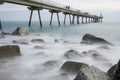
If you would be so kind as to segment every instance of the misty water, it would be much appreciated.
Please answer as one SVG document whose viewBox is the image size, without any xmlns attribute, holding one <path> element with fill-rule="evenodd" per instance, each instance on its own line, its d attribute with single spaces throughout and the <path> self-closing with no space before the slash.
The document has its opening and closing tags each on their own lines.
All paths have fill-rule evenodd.
<svg viewBox="0 0 120 80">
<path fill-rule="evenodd" d="M 44 22 L 43 27 L 41 30 L 38 22 L 33 22 L 30 29 L 27 25 L 27 22 L 2 22 L 3 30 L 6 32 L 13 32 L 17 27 L 22 26 L 29 32 L 29 36 L 19 36 L 5 35 L 5 38 L 1 38 L 0 41 L 0 46 L 7 45 L 18 45 L 20 46 L 21 54 L 23 55 L 14 57 L 2 58 L 0 60 L 0 80 L 72 80 L 74 79 L 76 75 L 67 75 L 61 76 L 62 72 L 59 71 L 62 65 L 65 61 L 74 61 L 86 63 L 90 65 L 93 65 L 98 68 L 106 72 L 110 67 L 116 63 L 117 63 L 120 58 L 120 23 L 116 22 L 110 22 L 96 23 L 82 24 L 76 25 L 78 24 L 73 25 L 69 25 L 69 23 L 65 25 L 57 26 L 57 22 L 53 23 L 53 26 L 50 27 L 48 22 Z M 88 33 L 101 37 L 114 44 L 114 46 L 107 46 L 111 49 L 104 49 L 98 48 L 102 45 L 84 45 L 79 43 L 82 41 L 82 37 L 87 33 Z M 90 56 L 86 56 L 79 58 L 75 58 L 69 59 L 64 56 L 64 53 L 71 49 L 76 50 L 80 52 L 91 50 L 97 50 L 103 57 L 107 59 L 107 61 L 101 60 L 95 60 Z M 13 44 L 12 42 L 13 40 L 17 40 L 27 42 L 30 44 Z M 46 42 L 44 43 L 32 43 L 31 40 L 33 39 L 42 39 Z M 56 62 L 52 64 L 54 65 L 45 64 L 45 63 L 49 61 L 54 61 Z M 56 38 L 59 42 L 53 42 Z M 39 46 L 41 48 L 35 48 L 35 46 Z"/>
</svg>

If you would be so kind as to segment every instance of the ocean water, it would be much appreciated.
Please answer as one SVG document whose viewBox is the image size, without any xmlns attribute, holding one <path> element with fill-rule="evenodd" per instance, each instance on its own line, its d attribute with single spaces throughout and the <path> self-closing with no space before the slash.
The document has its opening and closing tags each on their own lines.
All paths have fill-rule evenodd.
<svg viewBox="0 0 120 80">
<path fill-rule="evenodd" d="M 56 21 L 54 22 L 52 26 L 49 26 L 49 22 L 44 22 L 43 24 L 43 28 L 41 29 L 38 22 L 33 22 L 30 28 L 27 26 L 27 22 L 2 22 L 3 30 L 10 33 L 14 31 L 17 27 L 23 26 L 29 33 L 29 35 L 27 36 L 17 36 L 5 35 L 5 38 L 0 39 L 0 46 L 5 45 L 19 45 L 20 47 L 21 53 L 22 55 L 20 56 L 8 58 L 4 58 L 0 59 L 0 80 L 72 80 L 74 79 L 76 75 L 72 75 L 60 76 L 61 72 L 59 70 L 64 62 L 67 61 L 74 61 L 86 63 L 90 65 L 93 65 L 98 68 L 106 72 L 110 67 L 116 63 L 117 63 L 120 58 L 120 23 L 118 22 L 112 22 L 94 23 L 69 25 L 69 22 L 65 25 L 58 26 Z M 88 33 L 101 37 L 114 44 L 114 46 L 107 46 L 111 49 L 102 49 L 98 48 L 102 45 L 83 45 L 79 43 L 82 41 L 82 37 L 87 33 Z M 64 53 L 71 49 L 72 49 L 76 50 L 80 52 L 91 50 L 96 50 L 108 61 L 99 60 L 95 60 L 90 56 L 86 56 L 82 58 L 75 58 L 69 59 L 65 58 Z M 22 44 L 13 44 L 12 42 L 13 40 L 17 40 L 26 42 L 30 43 L 28 45 Z M 33 39 L 42 39 L 46 42 L 44 43 L 32 43 L 31 40 Z M 55 62 L 53 66 L 48 64 L 46 65 L 44 64 L 48 61 L 52 61 L 54 60 Z M 57 43 L 54 42 L 55 39 L 58 39 L 59 42 Z M 40 49 L 36 49 L 35 46 L 37 46 L 41 47 Z"/>
</svg>

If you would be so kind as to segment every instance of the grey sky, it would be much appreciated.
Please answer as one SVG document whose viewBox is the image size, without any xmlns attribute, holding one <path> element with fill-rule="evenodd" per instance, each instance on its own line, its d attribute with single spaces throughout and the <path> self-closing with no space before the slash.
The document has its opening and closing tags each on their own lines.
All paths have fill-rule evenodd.
<svg viewBox="0 0 120 80">
<path fill-rule="evenodd" d="M 102 13 L 104 17 L 104 21 L 120 21 L 120 0 L 53 0 L 53 1 L 63 4 L 72 6 L 74 8 L 79 9 L 83 11 L 88 11 L 89 13 L 99 15 L 101 13 Z M 25 21 L 29 19 L 29 15 L 30 11 L 29 12 L 25 6 L 23 6 L 17 5 L 5 3 L 6 4 L 0 5 L 0 18 L 5 21 L 10 20 L 14 21 L 18 20 L 16 21 L 21 20 L 19 21 L 23 20 Z M 46 21 L 46 19 L 47 21 L 49 17 L 50 19 L 50 13 L 48 11 L 44 10 L 45 11 L 41 11 L 41 13 L 42 19 Z M 38 18 L 36 14 L 35 12 L 33 20 L 38 20 Z M 61 17 L 64 17 L 62 16 L 64 15 L 60 14 Z"/>
</svg>

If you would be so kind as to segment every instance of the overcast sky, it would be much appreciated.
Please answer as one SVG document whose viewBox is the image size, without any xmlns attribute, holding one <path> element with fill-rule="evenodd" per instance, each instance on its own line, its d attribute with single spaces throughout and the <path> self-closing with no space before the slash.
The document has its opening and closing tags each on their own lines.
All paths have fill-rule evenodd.
<svg viewBox="0 0 120 80">
<path fill-rule="evenodd" d="M 101 13 L 102 13 L 104 17 L 104 21 L 120 21 L 120 0 L 54 0 L 52 1 L 57 2 L 65 5 L 69 5 L 74 8 L 79 9 L 83 11 L 88 11 L 89 13 L 99 15 Z M 15 5 L 13 4 L 5 3 L 2 5 L 0 5 L 0 19 L 4 21 L 27 21 L 29 18 L 30 11 L 28 10 L 27 10 L 26 6 Z M 43 20 L 48 20 L 48 16 L 50 19 L 50 13 L 48 11 L 44 10 L 42 12 L 41 10 L 41 15 Z M 33 20 L 38 20 L 37 13 L 35 13 L 34 16 Z M 62 16 L 64 15 L 60 14 L 61 17 L 64 17 Z M 49 1 L 51 0 L 47 0 L 45 1 Z"/>
</svg>

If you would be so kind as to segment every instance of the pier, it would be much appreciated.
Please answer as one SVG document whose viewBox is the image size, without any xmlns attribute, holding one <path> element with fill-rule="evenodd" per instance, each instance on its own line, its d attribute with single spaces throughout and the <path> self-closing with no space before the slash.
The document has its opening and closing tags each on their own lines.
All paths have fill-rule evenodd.
<svg viewBox="0 0 120 80">
<path fill-rule="evenodd" d="M 59 13 L 62 12 L 64 15 L 64 21 L 63 23 L 65 26 L 66 22 L 66 18 L 68 14 L 69 18 L 70 24 L 75 24 L 75 16 L 76 18 L 77 24 L 84 23 L 93 23 L 102 22 L 102 18 L 103 18 L 102 14 L 98 15 L 94 15 L 87 13 L 89 12 L 80 11 L 82 10 L 72 8 L 71 6 L 65 5 L 58 3 L 55 2 L 50 0 L 49 1 L 47 0 L 0 0 L 0 4 L 3 4 L 4 2 L 16 4 L 21 5 L 27 6 L 30 11 L 31 11 L 30 16 L 29 22 L 28 26 L 30 27 L 31 26 L 31 22 L 34 10 L 35 11 L 39 12 L 38 13 L 38 16 L 41 29 L 43 25 L 42 26 L 42 21 L 40 11 L 42 11 L 44 9 L 48 10 L 51 14 L 50 23 L 51 26 L 52 24 L 53 15 L 56 14 L 57 16 L 58 23 L 59 27 L 61 25 L 59 17 Z M 80 21 L 81 18 L 81 23 Z"/>
</svg>

